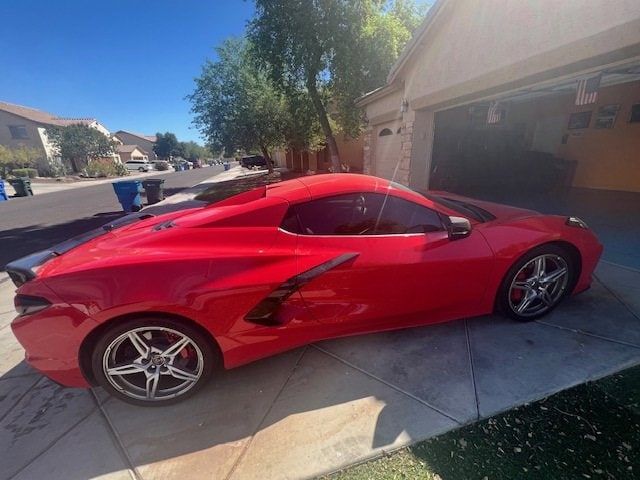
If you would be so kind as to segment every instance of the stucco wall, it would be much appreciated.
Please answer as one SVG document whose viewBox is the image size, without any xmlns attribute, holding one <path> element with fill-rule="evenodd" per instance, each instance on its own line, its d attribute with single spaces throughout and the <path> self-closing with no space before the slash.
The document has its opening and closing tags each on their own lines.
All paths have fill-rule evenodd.
<svg viewBox="0 0 640 480">
<path fill-rule="evenodd" d="M 486 90 L 545 72 L 561 69 L 567 74 L 572 72 L 568 65 L 630 47 L 640 52 L 640 2 L 636 0 L 541 0 L 529 1 L 507 0 L 456 0 L 446 2 L 423 41 L 409 61 L 400 71 L 399 78 L 405 81 L 405 95 L 413 108 L 423 108 L 429 105 L 436 105 L 467 94 Z"/>
<path fill-rule="evenodd" d="M 12 148 L 27 147 L 40 149 L 45 156 L 46 154 L 38 130 L 39 124 L 4 111 L 0 111 L 0 145 Z M 9 127 L 10 125 L 25 126 L 29 137 L 28 139 L 13 139 L 10 132 Z"/>
</svg>

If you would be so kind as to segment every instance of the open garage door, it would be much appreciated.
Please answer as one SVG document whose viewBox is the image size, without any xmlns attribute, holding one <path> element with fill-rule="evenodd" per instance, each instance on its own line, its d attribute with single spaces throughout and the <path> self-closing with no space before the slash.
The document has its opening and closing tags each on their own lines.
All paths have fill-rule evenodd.
<svg viewBox="0 0 640 480">
<path fill-rule="evenodd" d="M 469 104 L 436 113 L 430 188 L 448 190 L 471 195 L 493 190 L 538 192 L 565 191 L 572 187 L 633 192 L 640 192 L 640 169 L 637 164 L 640 150 L 640 65 L 593 74 L 600 82 L 595 97 L 582 105 L 579 101 L 581 78 L 514 93 L 488 101 Z"/>
<path fill-rule="evenodd" d="M 376 160 L 374 171 L 374 175 L 388 179 L 393 179 L 400 158 L 401 148 L 401 143 L 400 122 L 396 121 L 379 125 L 376 130 L 376 138 L 375 142 Z"/>
</svg>

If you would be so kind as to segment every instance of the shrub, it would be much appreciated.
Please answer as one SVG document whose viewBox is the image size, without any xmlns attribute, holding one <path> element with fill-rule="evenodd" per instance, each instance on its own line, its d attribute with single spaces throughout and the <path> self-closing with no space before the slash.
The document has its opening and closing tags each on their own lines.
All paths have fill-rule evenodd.
<svg viewBox="0 0 640 480">
<path fill-rule="evenodd" d="M 11 173 L 13 176 L 18 177 L 25 177 L 34 178 L 37 176 L 38 172 L 35 168 L 21 168 L 17 169 L 13 169 Z"/>
<path fill-rule="evenodd" d="M 95 159 L 89 161 L 85 170 L 86 175 L 89 177 L 93 177 L 102 178 L 110 176 L 117 176 L 117 164 L 111 159 Z"/>
<path fill-rule="evenodd" d="M 117 162 L 116 165 L 116 174 L 119 176 L 128 176 L 130 172 L 129 171 L 125 166 L 123 163 Z"/>
<path fill-rule="evenodd" d="M 166 161 L 159 161 L 155 162 L 155 169 L 159 171 L 164 171 L 169 170 L 169 163 Z"/>
</svg>

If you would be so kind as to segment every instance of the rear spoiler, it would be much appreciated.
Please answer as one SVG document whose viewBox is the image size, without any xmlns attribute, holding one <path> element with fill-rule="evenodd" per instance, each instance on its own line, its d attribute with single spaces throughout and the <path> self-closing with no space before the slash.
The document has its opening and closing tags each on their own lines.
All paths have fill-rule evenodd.
<svg viewBox="0 0 640 480">
<path fill-rule="evenodd" d="M 33 269 L 45 263 L 50 260 L 67 252 L 72 249 L 106 233 L 134 222 L 154 217 L 154 215 L 146 213 L 138 213 L 124 216 L 103 226 L 72 238 L 56 245 L 48 249 L 40 251 L 13 261 L 6 265 L 5 269 L 9 276 L 17 287 L 18 287 L 36 278 L 36 274 Z"/>
</svg>

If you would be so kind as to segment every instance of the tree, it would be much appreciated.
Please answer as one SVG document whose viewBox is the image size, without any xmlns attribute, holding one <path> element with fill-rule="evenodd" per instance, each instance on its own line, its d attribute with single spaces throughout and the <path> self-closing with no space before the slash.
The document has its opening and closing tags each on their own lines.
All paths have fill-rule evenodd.
<svg viewBox="0 0 640 480">
<path fill-rule="evenodd" d="M 354 136 L 360 131 L 363 114 L 355 107 L 354 100 L 375 86 L 384 85 L 384 77 L 406 43 L 418 22 L 419 10 L 411 0 L 396 0 L 390 3 L 382 0 L 327 0 L 310 2 L 306 0 L 256 0 L 256 15 L 249 25 L 249 37 L 263 62 L 263 66 L 282 89 L 306 89 L 312 101 L 330 153 L 333 171 L 340 171 L 339 153 L 328 111 L 336 111 L 336 120 L 343 131 Z"/>
<path fill-rule="evenodd" d="M 84 124 L 74 124 L 64 127 L 48 127 L 46 132 L 50 142 L 58 152 L 62 159 L 69 161 L 74 172 L 79 173 L 85 168 L 89 160 L 94 159 L 108 157 L 112 156 L 115 151 L 116 143 L 101 132 Z"/>
<path fill-rule="evenodd" d="M 164 134 L 160 133 L 156 133 L 156 142 L 154 143 L 153 150 L 156 155 L 161 159 L 168 159 L 172 156 L 182 156 L 182 149 L 177 139 L 176 135 L 170 132 L 165 132 Z"/>
<path fill-rule="evenodd" d="M 182 150 L 182 156 L 186 159 L 191 161 L 199 159 L 206 158 L 212 156 L 208 149 L 204 147 L 193 141 L 187 142 L 179 142 Z"/>
<path fill-rule="evenodd" d="M 215 151 L 222 149 L 230 156 L 239 149 L 248 153 L 258 151 L 267 159 L 268 169 L 272 171 L 271 158 L 272 149 L 285 145 L 285 132 L 288 119 L 287 103 L 283 94 L 276 89 L 267 75 L 256 67 L 251 47 L 244 39 L 229 39 L 216 49 L 218 61 L 206 61 L 200 76 L 196 80 L 196 90 L 186 98 L 191 101 L 195 124 L 206 139 L 209 146 Z"/>
</svg>

